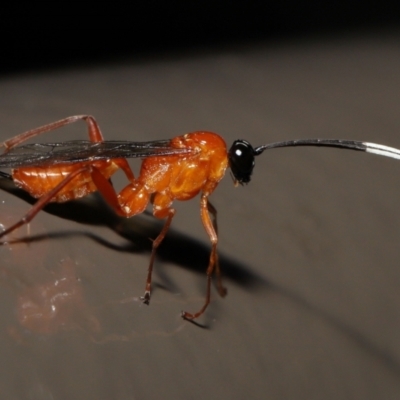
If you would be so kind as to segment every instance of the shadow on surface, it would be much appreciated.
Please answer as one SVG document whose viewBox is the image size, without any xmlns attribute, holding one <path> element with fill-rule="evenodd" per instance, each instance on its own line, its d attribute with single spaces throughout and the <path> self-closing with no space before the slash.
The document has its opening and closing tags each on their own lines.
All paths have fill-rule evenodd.
<svg viewBox="0 0 400 400">
<path fill-rule="evenodd" d="M 63 239 L 70 237 L 84 236 L 89 238 L 100 245 L 115 251 L 133 253 L 151 253 L 151 242 L 150 237 L 156 237 L 161 230 L 163 222 L 154 218 L 148 213 L 131 218 L 119 217 L 109 208 L 100 195 L 95 194 L 85 198 L 63 204 L 52 203 L 45 207 L 44 211 L 55 216 L 83 224 L 98 226 L 107 226 L 126 240 L 126 244 L 115 244 L 91 232 L 78 231 L 58 232 L 27 237 L 15 240 L 9 243 L 21 242 L 32 243 L 44 240 Z M 395 356 L 374 342 L 367 336 L 349 324 L 309 301 L 304 297 L 264 278 L 251 271 L 249 267 L 222 254 L 218 254 L 223 275 L 240 286 L 248 290 L 267 290 L 277 293 L 299 305 L 306 311 L 323 320 L 368 353 L 377 358 L 391 370 L 400 376 L 400 363 Z M 157 252 L 157 258 L 180 266 L 200 274 L 204 274 L 210 254 L 210 246 L 170 228 L 166 237 Z M 15 187 L 12 181 L 5 179 L 0 179 L 0 189 L 18 197 L 31 204 L 37 202 L 29 194 Z M 195 321 L 188 321 L 201 328 L 208 328 L 207 324 L 203 325 Z M 163 282 L 169 282 L 168 286 L 172 285 L 164 271 L 162 278 Z"/>
<path fill-rule="evenodd" d="M 27 242 L 31 243 L 44 240 L 64 238 L 83 235 L 103 246 L 116 251 L 134 253 L 151 253 L 151 238 L 155 238 L 162 229 L 163 221 L 157 220 L 148 213 L 130 218 L 118 217 L 97 193 L 81 199 L 63 204 L 53 203 L 46 206 L 44 211 L 55 216 L 83 224 L 97 226 L 106 226 L 128 241 L 124 244 L 114 244 L 91 232 L 63 232 L 32 236 L 18 239 L 18 242 Z M 183 267 L 201 274 L 205 274 L 206 269 L 210 255 L 211 245 L 199 241 L 170 228 L 165 238 L 157 251 L 157 258 Z M 269 285 L 260 276 L 250 271 L 247 266 L 219 252 L 219 261 L 224 276 L 243 287 L 254 289 L 258 286 Z M 33 198 L 26 192 L 15 187 L 12 181 L 5 179 L 0 179 L 0 189 L 5 191 L 33 205 L 37 200 Z"/>
</svg>

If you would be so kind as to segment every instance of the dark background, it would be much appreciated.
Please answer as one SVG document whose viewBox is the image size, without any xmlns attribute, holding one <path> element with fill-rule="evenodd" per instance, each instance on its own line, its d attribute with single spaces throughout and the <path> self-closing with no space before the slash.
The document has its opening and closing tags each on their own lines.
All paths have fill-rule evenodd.
<svg viewBox="0 0 400 400">
<path fill-rule="evenodd" d="M 85 4 L 78 7 L 61 3 L 57 8 L 45 7 L 15 3 L 10 6 L 19 14 L 15 17 L 3 16 L 0 72 L 6 73 L 36 69 L 50 68 L 129 59 L 137 59 L 144 56 L 170 57 L 175 54 L 208 50 L 218 51 L 220 47 L 268 41 L 274 43 L 277 39 L 298 38 L 314 35 L 342 35 L 355 30 L 366 30 L 396 26 L 400 19 L 400 6 L 398 2 L 384 1 L 332 1 L 328 2 L 312 1 L 249 2 L 212 1 L 192 2 L 170 1 L 149 1 L 129 3 L 112 2 Z"/>
</svg>

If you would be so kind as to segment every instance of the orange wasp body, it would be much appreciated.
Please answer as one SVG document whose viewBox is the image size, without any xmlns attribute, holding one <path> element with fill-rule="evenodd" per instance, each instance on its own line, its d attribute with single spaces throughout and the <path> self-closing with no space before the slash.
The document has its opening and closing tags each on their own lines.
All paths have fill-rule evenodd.
<svg viewBox="0 0 400 400">
<path fill-rule="evenodd" d="M 0 233 L 0 237 L 27 223 L 49 202 L 64 202 L 82 197 L 98 190 L 119 216 L 130 217 L 142 213 L 151 200 L 153 207 L 153 216 L 166 220 L 164 227 L 154 242 L 143 301 L 149 305 L 150 298 L 152 269 L 156 250 L 166 234 L 175 213 L 172 204 L 174 200 L 188 200 L 201 193 L 201 219 L 212 244 L 212 249 L 207 273 L 208 277 L 206 302 L 202 309 L 194 314 L 183 312 L 183 317 L 189 319 L 196 318 L 203 313 L 209 303 L 211 279 L 215 265 L 220 276 L 216 250 L 218 240 L 215 226 L 210 218 L 209 211 L 215 217 L 215 209 L 208 201 L 208 197 L 214 190 L 224 175 L 228 164 L 226 144 L 219 135 L 209 132 L 196 132 L 176 137 L 169 141 L 168 147 L 163 147 L 161 153 L 166 152 L 166 154 L 148 157 L 143 160 L 139 176 L 135 178 L 125 158 L 118 158 L 77 161 L 52 165 L 45 162 L 41 165 L 16 167 L 12 169 L 12 178 L 16 185 L 40 200 L 35 204 L 25 217 L 6 230 Z M 90 116 L 74 116 L 24 133 L 3 143 L 6 149 L 3 158 L 20 143 L 34 136 L 82 119 L 86 121 L 89 129 L 89 138 L 92 143 L 102 143 L 104 139 L 94 118 Z M 118 195 L 108 179 L 121 167 L 130 182 Z M 219 280 L 218 287 L 223 296 L 225 292 Z"/>
<path fill-rule="evenodd" d="M 235 183 L 249 183 L 255 163 L 255 158 L 265 150 L 279 147 L 300 146 L 320 146 L 335 147 L 369 152 L 384 156 L 400 159 L 400 150 L 387 146 L 366 142 L 332 139 L 304 139 L 272 143 L 254 148 L 246 140 L 236 140 L 228 151 L 225 142 L 219 135 L 209 132 L 198 132 L 190 133 L 167 140 L 147 142 L 105 141 L 93 116 L 82 115 L 69 117 L 18 135 L 0 144 L 5 150 L 0 156 L 0 167 L 12 167 L 12 178 L 17 186 L 39 199 L 26 215 L 9 228 L 0 233 L 0 238 L 32 220 L 37 213 L 49 202 L 62 202 L 83 197 L 98 190 L 116 213 L 127 218 L 142 213 L 151 201 L 153 205 L 153 216 L 166 220 L 163 229 L 153 242 L 143 302 L 149 305 L 150 299 L 152 272 L 156 250 L 164 238 L 175 214 L 172 204 L 174 200 L 189 200 L 200 193 L 200 203 L 201 219 L 212 245 L 207 272 L 207 285 L 205 302 L 200 310 L 195 313 L 182 312 L 182 317 L 191 320 L 202 315 L 210 302 L 211 283 L 212 275 L 215 269 L 217 276 L 218 291 L 222 297 L 227 293 L 222 285 L 217 253 L 217 232 L 216 211 L 208 199 L 223 177 L 229 165 Z M 35 144 L 18 146 L 30 138 L 75 122 L 83 119 L 88 125 L 89 141 L 74 141 L 58 143 Z M 109 179 L 120 168 L 125 174 L 130 183 L 117 194 Z M 126 158 L 143 157 L 140 174 L 135 178 Z"/>
</svg>

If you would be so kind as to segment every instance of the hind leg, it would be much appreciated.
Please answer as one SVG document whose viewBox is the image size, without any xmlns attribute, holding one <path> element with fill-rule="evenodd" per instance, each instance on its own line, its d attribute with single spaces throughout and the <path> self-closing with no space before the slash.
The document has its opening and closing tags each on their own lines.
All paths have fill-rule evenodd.
<svg viewBox="0 0 400 400">
<path fill-rule="evenodd" d="M 88 132 L 89 140 L 93 142 L 101 142 L 105 140 L 96 121 L 94 117 L 89 115 L 78 115 L 76 116 L 71 116 L 27 131 L 13 137 L 1 143 L 0 142 L 0 146 L 5 148 L 4 152 L 6 152 L 12 148 L 34 137 L 54 130 L 81 120 L 85 121 L 88 127 Z"/>
<path fill-rule="evenodd" d="M 11 226 L 2 232 L 0 232 L 0 238 L 10 233 L 16 229 L 24 225 L 29 223 L 37 214 L 41 210 L 49 203 L 50 203 L 55 196 L 69 183 L 76 177 L 81 174 L 88 171 L 88 169 L 91 167 L 85 166 L 71 173 L 62 181 L 56 186 L 46 194 L 39 199 L 32 207 L 21 219 Z"/>
</svg>

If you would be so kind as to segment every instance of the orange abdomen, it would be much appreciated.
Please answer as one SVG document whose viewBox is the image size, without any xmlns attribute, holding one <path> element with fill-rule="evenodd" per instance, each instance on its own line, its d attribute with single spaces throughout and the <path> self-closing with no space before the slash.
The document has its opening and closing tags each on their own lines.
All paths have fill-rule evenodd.
<svg viewBox="0 0 400 400">
<path fill-rule="evenodd" d="M 29 167 L 16 169 L 12 170 L 12 176 L 16 186 L 26 191 L 34 197 L 39 198 L 46 194 L 60 183 L 70 174 L 85 166 L 84 162 L 74 164 L 62 164 L 52 167 L 47 166 L 39 167 Z M 77 199 L 85 196 L 93 192 L 98 191 L 92 180 L 91 173 L 92 164 L 87 166 L 87 169 L 77 176 L 56 194 L 51 200 L 53 202 L 65 202 L 73 199 Z M 118 168 L 112 161 L 102 161 L 97 163 L 102 174 L 108 179 Z"/>
</svg>

